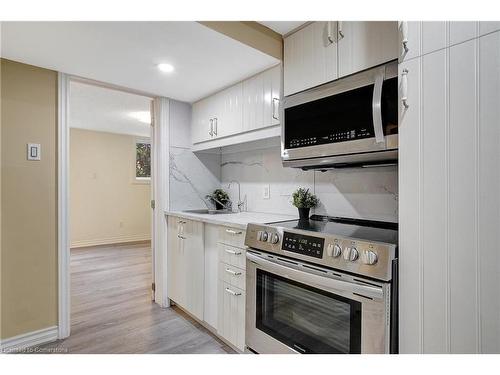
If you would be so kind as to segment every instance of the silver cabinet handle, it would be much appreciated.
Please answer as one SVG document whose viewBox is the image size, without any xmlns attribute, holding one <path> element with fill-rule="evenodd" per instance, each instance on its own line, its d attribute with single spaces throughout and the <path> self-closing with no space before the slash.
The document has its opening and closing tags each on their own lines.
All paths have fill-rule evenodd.
<svg viewBox="0 0 500 375">
<path fill-rule="evenodd" d="M 335 40 L 334 39 L 332 33 L 332 21 L 327 21 L 327 38 L 331 45 L 332 44 L 333 44 Z"/>
<path fill-rule="evenodd" d="M 343 22 L 342 21 L 338 21 L 338 40 L 340 40 L 344 38 L 344 35 L 342 25 Z"/>
<path fill-rule="evenodd" d="M 239 272 L 232 270 L 228 268 L 226 268 L 225 271 L 230 274 L 234 276 L 238 276 L 241 275 L 241 272 Z"/>
<path fill-rule="evenodd" d="M 180 220 L 177 222 L 180 224 L 186 224 L 186 221 Z"/>
<path fill-rule="evenodd" d="M 180 239 L 181 239 L 185 240 L 186 238 L 186 237 L 179 235 L 176 236 Z"/>
<path fill-rule="evenodd" d="M 240 296 L 241 294 L 240 292 L 236 292 L 228 288 L 225 288 L 225 291 L 230 294 L 234 296 Z"/>
<path fill-rule="evenodd" d="M 272 117 L 277 120 L 279 120 L 279 114 L 277 110 L 278 107 L 279 109 L 279 98 L 273 98 L 272 105 Z"/>
<path fill-rule="evenodd" d="M 241 252 L 240 252 L 233 250 L 229 249 L 225 249 L 225 252 L 232 255 L 241 255 Z"/>
<path fill-rule="evenodd" d="M 226 229 L 225 231 L 230 234 L 237 235 L 243 234 L 242 233 L 242 231 L 237 231 L 230 229 Z"/>
<path fill-rule="evenodd" d="M 407 95 L 408 91 L 408 87 L 407 76 L 409 72 L 408 69 L 404 68 L 402 72 L 401 79 L 401 85 L 402 93 L 401 100 L 403 105 L 405 109 L 409 108 L 408 98 Z"/>
<path fill-rule="evenodd" d="M 404 52 L 403 55 L 405 55 L 409 52 L 408 41 L 408 22 L 406 21 L 401 21 L 400 25 L 402 38 L 401 41 Z"/>
<path fill-rule="evenodd" d="M 209 135 L 211 136 L 215 135 L 213 133 L 213 119 L 211 119 L 209 120 L 210 126 Z"/>
<path fill-rule="evenodd" d="M 214 128 L 213 132 L 215 136 L 217 136 L 218 128 L 218 119 L 215 117 L 213 121 L 214 121 Z"/>
</svg>

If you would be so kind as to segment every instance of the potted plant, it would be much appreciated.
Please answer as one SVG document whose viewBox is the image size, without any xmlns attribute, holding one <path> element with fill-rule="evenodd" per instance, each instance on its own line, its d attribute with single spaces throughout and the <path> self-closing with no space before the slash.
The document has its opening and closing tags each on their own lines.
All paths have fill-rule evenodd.
<svg viewBox="0 0 500 375">
<path fill-rule="evenodd" d="M 207 195 L 206 198 L 210 200 L 215 206 L 216 209 L 219 210 L 224 209 L 228 209 L 230 200 L 228 194 L 222 189 L 217 189 L 212 192 L 212 194 Z"/>
<path fill-rule="evenodd" d="M 319 203 L 319 199 L 313 194 L 309 192 L 309 189 L 302 188 L 298 188 L 292 195 L 293 201 L 293 205 L 298 208 L 299 214 L 299 219 L 308 219 L 309 217 L 310 208 L 316 207 Z"/>
</svg>

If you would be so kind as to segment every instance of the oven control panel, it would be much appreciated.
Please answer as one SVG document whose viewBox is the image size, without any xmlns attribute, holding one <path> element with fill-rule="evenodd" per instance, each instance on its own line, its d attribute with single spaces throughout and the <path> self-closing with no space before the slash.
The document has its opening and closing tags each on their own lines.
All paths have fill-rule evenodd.
<svg viewBox="0 0 500 375">
<path fill-rule="evenodd" d="M 282 249 L 288 251 L 300 254 L 317 258 L 323 258 L 324 238 L 315 237 L 294 233 L 286 232 L 286 230 L 283 234 Z"/>
<path fill-rule="evenodd" d="M 350 272 L 386 281 L 390 280 L 392 276 L 392 261 L 396 255 L 396 245 L 367 241 L 319 233 L 310 236 L 303 230 L 296 230 L 282 227 L 257 224 L 249 224 L 246 233 L 245 245 L 251 248 L 305 261 L 336 269 Z"/>
</svg>

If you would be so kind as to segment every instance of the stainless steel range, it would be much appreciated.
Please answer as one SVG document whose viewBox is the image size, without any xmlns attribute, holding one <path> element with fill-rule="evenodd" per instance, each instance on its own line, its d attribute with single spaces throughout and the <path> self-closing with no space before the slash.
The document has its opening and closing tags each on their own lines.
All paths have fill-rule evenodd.
<svg viewBox="0 0 500 375">
<path fill-rule="evenodd" d="M 310 220 L 296 220 L 265 225 L 248 224 L 245 243 L 249 247 L 247 254 L 246 346 L 249 352 L 262 353 L 397 353 L 397 224 L 313 215 Z"/>
</svg>

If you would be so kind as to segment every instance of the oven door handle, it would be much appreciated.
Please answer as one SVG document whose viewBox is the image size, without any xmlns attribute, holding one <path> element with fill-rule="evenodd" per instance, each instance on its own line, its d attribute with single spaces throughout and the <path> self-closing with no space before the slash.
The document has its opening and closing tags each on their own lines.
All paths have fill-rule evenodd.
<svg viewBox="0 0 500 375">
<path fill-rule="evenodd" d="M 375 79 L 373 94 L 372 108 L 373 120 L 374 131 L 375 139 L 376 143 L 380 143 L 385 142 L 384 133 L 383 134 L 382 111 L 381 105 L 382 99 L 382 88 L 385 76 L 385 67 L 381 67 L 377 73 Z"/>
<path fill-rule="evenodd" d="M 383 299 L 384 295 L 383 289 L 380 287 L 366 285 L 334 279 L 325 275 L 321 276 L 314 273 L 307 269 L 302 267 L 298 264 L 295 266 L 292 264 L 286 266 L 279 263 L 275 260 L 269 260 L 253 254 L 247 251 L 246 257 L 251 261 L 281 275 L 283 274 L 292 279 L 297 279 L 304 282 L 301 278 L 301 274 L 307 273 L 308 280 L 305 283 L 320 287 L 341 292 L 349 292 L 373 299 Z"/>
</svg>

